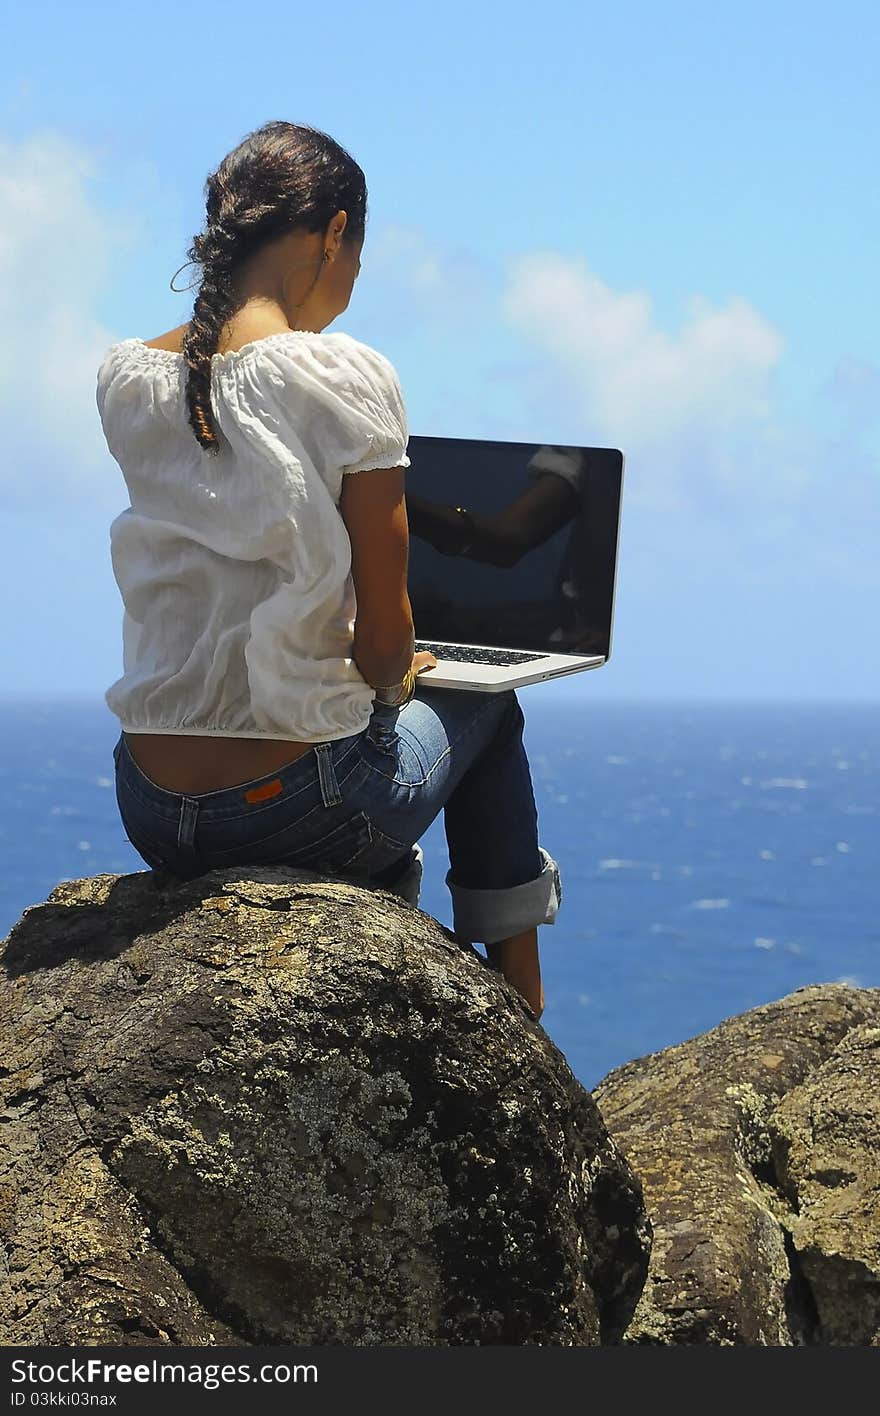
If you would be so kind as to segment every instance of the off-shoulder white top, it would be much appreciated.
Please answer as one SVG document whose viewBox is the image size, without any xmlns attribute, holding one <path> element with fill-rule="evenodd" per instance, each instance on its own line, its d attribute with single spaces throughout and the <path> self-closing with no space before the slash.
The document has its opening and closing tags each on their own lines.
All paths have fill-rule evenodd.
<svg viewBox="0 0 880 1416">
<path fill-rule="evenodd" d="M 201 449 L 187 421 L 184 357 L 129 337 L 109 347 L 98 370 L 96 400 L 108 448 L 122 470 L 131 503 L 110 525 L 112 568 L 123 599 L 123 673 L 103 695 L 125 731 L 307 741 L 331 740 L 359 732 L 368 724 L 375 693 L 351 658 L 356 605 L 348 533 L 338 508 L 344 474 L 409 464 L 407 416 L 396 371 L 387 357 L 343 332 L 283 331 L 212 357 L 211 402 L 222 450 L 215 456 Z"/>
</svg>

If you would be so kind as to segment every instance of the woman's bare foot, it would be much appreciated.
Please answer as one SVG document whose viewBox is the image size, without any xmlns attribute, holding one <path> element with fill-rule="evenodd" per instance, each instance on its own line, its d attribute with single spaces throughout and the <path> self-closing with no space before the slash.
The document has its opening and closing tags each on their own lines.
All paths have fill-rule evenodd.
<svg viewBox="0 0 880 1416">
<path fill-rule="evenodd" d="M 487 958 L 492 967 L 497 969 L 522 995 L 536 1018 L 540 1019 L 544 1009 L 544 993 L 541 979 L 537 937 L 537 926 L 509 938 L 486 945 Z"/>
</svg>

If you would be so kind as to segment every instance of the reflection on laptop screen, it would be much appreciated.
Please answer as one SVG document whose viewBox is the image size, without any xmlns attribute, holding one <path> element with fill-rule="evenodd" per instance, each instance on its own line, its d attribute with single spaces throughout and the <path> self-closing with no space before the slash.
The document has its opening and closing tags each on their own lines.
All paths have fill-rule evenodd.
<svg viewBox="0 0 880 1416">
<path fill-rule="evenodd" d="M 412 435 L 407 446 L 412 465 L 406 471 L 406 502 L 410 533 L 408 584 L 417 641 L 437 641 L 610 657 L 623 461 L 620 450 L 419 436 Z"/>
</svg>

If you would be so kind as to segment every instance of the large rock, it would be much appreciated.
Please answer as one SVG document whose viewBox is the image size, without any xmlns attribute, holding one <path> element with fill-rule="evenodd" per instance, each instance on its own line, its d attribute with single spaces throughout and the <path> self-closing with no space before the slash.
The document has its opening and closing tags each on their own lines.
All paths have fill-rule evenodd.
<svg viewBox="0 0 880 1416">
<path fill-rule="evenodd" d="M 777 1345 L 880 1343 L 880 990 L 830 984 L 804 988 L 783 999 L 727 1020 L 709 1033 L 614 1069 L 593 1092 L 612 1135 L 641 1179 L 654 1238 L 647 1284 L 623 1342 L 649 1344 L 691 1343 Z"/>
<path fill-rule="evenodd" d="M 0 1214 L 6 1264 L 0 1276 L 0 1341 L 6 1345 L 149 1344 L 591 1344 L 620 1340 L 645 1280 L 649 1241 L 639 1185 L 609 1137 L 597 1108 L 514 990 L 471 948 L 393 894 L 286 868 L 252 868 L 211 873 L 187 884 L 150 872 L 66 882 L 21 918 L 2 949 Z"/>
<path fill-rule="evenodd" d="M 789 1225 L 796 1257 L 816 1308 L 816 1340 L 827 1344 L 880 1344 L 880 1027 L 865 1024 L 846 1035 L 828 1058 L 809 1079 L 785 1097 L 767 1120 L 773 1164 L 778 1182 L 793 1207 Z"/>
</svg>

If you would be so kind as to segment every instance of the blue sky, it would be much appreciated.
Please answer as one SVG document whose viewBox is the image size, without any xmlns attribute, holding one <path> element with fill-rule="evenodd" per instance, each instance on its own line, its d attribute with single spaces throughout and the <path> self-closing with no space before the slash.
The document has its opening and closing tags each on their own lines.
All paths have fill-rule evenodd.
<svg viewBox="0 0 880 1416">
<path fill-rule="evenodd" d="M 331 8 L 190 3 L 183 18 L 161 0 L 146 9 L 94 4 L 18 6 L 8 20 L 4 86 L 0 100 L 0 306 L 7 334 L 0 357 L 2 555 L 7 574 L 0 618 L 4 644 L 0 696 L 99 697 L 121 671 L 121 603 L 109 559 L 109 523 L 128 502 L 121 473 L 104 445 L 94 399 L 95 373 L 108 344 L 134 334 L 148 339 L 190 317 L 192 297 L 167 288 L 203 218 L 204 177 L 247 132 L 272 118 L 314 124 L 350 149 L 368 176 L 369 220 L 360 276 L 350 307 L 333 325 L 385 351 L 401 375 L 411 432 L 622 447 L 627 458 L 613 659 L 605 669 L 529 692 L 615 699 L 879 700 L 880 658 L 875 647 L 880 565 L 877 139 L 880 123 L 872 66 L 880 40 L 880 9 L 868 3 L 592 3 L 414 5 L 342 0 Z"/>
</svg>

